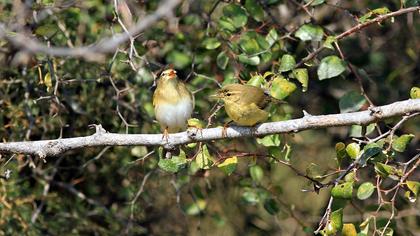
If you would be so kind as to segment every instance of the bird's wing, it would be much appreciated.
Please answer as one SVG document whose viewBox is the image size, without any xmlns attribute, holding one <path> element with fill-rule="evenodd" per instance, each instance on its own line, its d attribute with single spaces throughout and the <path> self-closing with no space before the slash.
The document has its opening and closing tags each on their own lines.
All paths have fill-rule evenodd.
<svg viewBox="0 0 420 236">
<path fill-rule="evenodd" d="M 255 103 L 258 107 L 262 109 L 267 105 L 266 96 L 263 89 L 253 86 L 249 85 L 245 85 L 244 89 L 245 93 L 241 99 L 244 105 L 245 104 Z"/>
</svg>

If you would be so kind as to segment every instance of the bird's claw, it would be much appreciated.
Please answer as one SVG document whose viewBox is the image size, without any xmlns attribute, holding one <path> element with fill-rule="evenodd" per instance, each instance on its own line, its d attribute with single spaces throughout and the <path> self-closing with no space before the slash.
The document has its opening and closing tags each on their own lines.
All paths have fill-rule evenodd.
<svg viewBox="0 0 420 236">
<path fill-rule="evenodd" d="M 169 137 L 168 128 L 165 128 L 165 129 L 162 136 L 162 140 L 165 140 L 167 144 L 168 142 Z"/>
<path fill-rule="evenodd" d="M 225 124 L 222 129 L 222 138 L 226 138 L 227 136 L 227 132 L 228 124 Z"/>
</svg>

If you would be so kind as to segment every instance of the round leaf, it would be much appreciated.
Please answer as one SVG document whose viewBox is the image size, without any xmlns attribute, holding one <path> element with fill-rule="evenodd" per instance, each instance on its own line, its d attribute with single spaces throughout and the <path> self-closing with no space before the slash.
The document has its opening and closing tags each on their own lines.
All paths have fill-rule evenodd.
<svg viewBox="0 0 420 236">
<path fill-rule="evenodd" d="M 316 26 L 311 24 L 306 24 L 302 26 L 295 32 L 295 36 L 301 40 L 304 41 L 321 41 L 323 37 L 323 30 L 320 26 Z"/>
<path fill-rule="evenodd" d="M 263 169 L 258 165 L 254 165 L 250 167 L 250 173 L 251 177 L 253 180 L 254 181 L 258 183 L 263 179 L 264 175 Z"/>
<path fill-rule="evenodd" d="M 239 61 L 244 63 L 247 64 L 256 66 L 257 65 L 260 63 L 260 58 L 258 56 L 254 56 L 250 57 L 244 54 L 242 54 L 238 56 Z"/>
<path fill-rule="evenodd" d="M 362 184 L 361 184 L 358 189 L 357 194 L 357 198 L 361 200 L 364 200 L 370 197 L 374 191 L 375 190 L 375 186 L 370 182 L 366 182 Z"/>
<path fill-rule="evenodd" d="M 343 236 L 357 236 L 357 232 L 355 227 L 354 224 L 348 223 L 347 223 L 343 225 L 343 228 L 341 234 Z"/>
<path fill-rule="evenodd" d="M 280 135 L 276 134 L 274 135 L 268 135 L 262 138 L 257 138 L 257 143 L 263 145 L 267 147 L 271 146 L 275 146 L 278 147 L 280 145 L 281 141 Z"/>
<path fill-rule="evenodd" d="M 278 99 L 283 99 L 290 95 L 291 93 L 295 91 L 297 87 L 296 86 L 295 84 L 287 80 L 283 77 L 281 77 L 277 76 L 277 78 L 276 76 L 272 82 L 272 85 L 270 91 L 271 96 Z"/>
<path fill-rule="evenodd" d="M 306 68 L 297 68 L 299 69 L 295 69 L 292 71 L 294 78 L 295 78 L 301 83 L 302 87 L 302 92 L 306 92 L 308 87 L 308 72 Z"/>
<path fill-rule="evenodd" d="M 349 143 L 351 144 L 347 145 L 346 150 L 347 154 L 353 159 L 356 159 L 358 156 L 360 152 L 360 146 L 358 144 L 354 143 Z"/>
<path fill-rule="evenodd" d="M 245 3 L 245 7 L 248 12 L 250 16 L 252 16 L 255 20 L 260 22 L 264 20 L 264 11 L 262 7 L 258 4 L 257 0 L 246 0 Z"/>
<path fill-rule="evenodd" d="M 410 96 L 412 99 L 416 99 L 420 98 L 420 88 L 418 87 L 414 87 L 412 88 L 411 88 L 410 92 Z"/>
<path fill-rule="evenodd" d="M 398 152 L 404 152 L 408 144 L 414 137 L 414 135 L 412 134 L 404 134 L 393 141 L 392 146 L 393 149 Z"/>
<path fill-rule="evenodd" d="M 345 66 L 345 62 L 336 56 L 329 56 L 322 59 L 317 71 L 318 76 L 320 81 L 321 80 L 332 78 L 337 76 L 344 72 L 346 68 Z"/>
<path fill-rule="evenodd" d="M 293 56 L 288 54 L 282 55 L 281 62 L 279 70 L 280 72 L 284 72 L 292 70 L 295 67 L 296 63 L 296 62 Z"/>
<path fill-rule="evenodd" d="M 238 161 L 237 157 L 235 156 L 228 158 L 218 165 L 216 166 L 218 167 L 228 175 L 229 175 L 235 171 Z"/>
<path fill-rule="evenodd" d="M 353 182 L 347 182 L 340 184 L 333 187 L 331 191 L 331 194 L 334 198 L 349 199 L 352 197 L 353 187 Z"/>
<path fill-rule="evenodd" d="M 204 45 L 206 49 L 210 50 L 218 48 L 221 44 L 221 42 L 220 42 L 215 38 L 207 38 L 203 41 L 203 45 Z"/>
<path fill-rule="evenodd" d="M 259 87 L 264 84 L 265 81 L 262 75 L 258 74 L 257 74 L 253 76 L 252 76 L 250 80 L 246 83 L 249 85 L 250 85 L 254 86 Z"/>
<path fill-rule="evenodd" d="M 223 8 L 223 12 L 226 17 L 230 19 L 232 24 L 235 28 L 239 28 L 245 26 L 247 22 L 247 16 L 245 11 L 241 6 L 234 4 L 229 4 Z"/>
</svg>

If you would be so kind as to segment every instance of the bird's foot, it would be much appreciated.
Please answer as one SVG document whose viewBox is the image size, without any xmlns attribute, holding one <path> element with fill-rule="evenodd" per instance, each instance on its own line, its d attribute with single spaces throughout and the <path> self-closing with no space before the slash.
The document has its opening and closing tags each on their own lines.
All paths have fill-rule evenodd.
<svg viewBox="0 0 420 236">
<path fill-rule="evenodd" d="M 227 136 L 227 129 L 229 126 L 229 124 L 230 122 L 226 123 L 225 123 L 222 130 L 222 138 L 226 138 Z"/>
<path fill-rule="evenodd" d="M 167 144 L 168 142 L 169 137 L 168 128 L 165 128 L 162 136 L 162 140 L 165 140 L 166 142 Z"/>
</svg>

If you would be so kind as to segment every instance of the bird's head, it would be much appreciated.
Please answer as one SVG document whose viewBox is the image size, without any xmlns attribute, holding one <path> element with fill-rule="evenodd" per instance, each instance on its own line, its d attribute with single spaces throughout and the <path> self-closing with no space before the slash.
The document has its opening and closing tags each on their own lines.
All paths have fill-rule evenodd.
<svg viewBox="0 0 420 236">
<path fill-rule="evenodd" d="M 176 79 L 177 77 L 177 72 L 173 69 L 166 69 L 168 70 L 164 70 L 161 74 L 161 78 L 163 81 L 167 81 Z"/>
<path fill-rule="evenodd" d="M 213 98 L 221 99 L 225 102 L 235 102 L 240 101 L 242 95 L 243 96 L 248 96 L 245 94 L 244 93 L 242 85 L 238 84 L 229 84 L 218 90 L 216 94 L 210 96 Z"/>
</svg>

